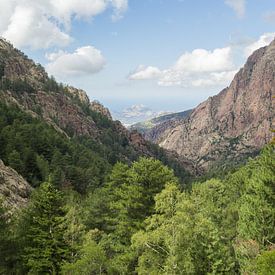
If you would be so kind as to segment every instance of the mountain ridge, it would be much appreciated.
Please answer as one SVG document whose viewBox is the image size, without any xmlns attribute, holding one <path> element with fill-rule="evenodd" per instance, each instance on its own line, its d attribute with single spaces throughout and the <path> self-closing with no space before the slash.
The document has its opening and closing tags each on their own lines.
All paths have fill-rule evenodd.
<svg viewBox="0 0 275 275">
<path fill-rule="evenodd" d="M 246 63 L 235 76 L 229 87 L 225 88 L 218 94 L 209 98 L 194 108 L 188 117 L 167 125 L 157 133 L 158 140 L 150 139 L 156 142 L 165 149 L 173 151 L 189 160 L 197 167 L 206 171 L 212 167 L 220 164 L 225 161 L 239 160 L 255 154 L 267 143 L 271 140 L 272 136 L 270 129 L 274 127 L 274 111 L 272 99 L 275 93 L 275 40 L 270 45 L 256 50 L 248 59 Z"/>
</svg>

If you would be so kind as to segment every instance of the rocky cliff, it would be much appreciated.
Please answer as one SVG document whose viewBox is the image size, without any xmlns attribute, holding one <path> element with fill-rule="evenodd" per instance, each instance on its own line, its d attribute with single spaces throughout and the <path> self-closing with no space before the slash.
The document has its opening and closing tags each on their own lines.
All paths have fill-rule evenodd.
<svg viewBox="0 0 275 275">
<path fill-rule="evenodd" d="M 152 155 L 149 149 L 145 150 L 143 145 L 140 149 L 138 143 L 132 142 L 131 135 L 119 122 L 114 122 L 108 109 L 95 100 L 91 102 L 85 91 L 69 86 L 64 86 L 56 82 L 53 78 L 49 78 L 43 67 L 35 63 L 5 40 L 0 39 L 0 77 L 1 81 L 0 92 L 0 100 L 10 104 L 10 103 L 18 105 L 21 109 L 36 117 L 39 117 L 46 121 L 56 129 L 68 136 L 88 136 L 100 142 L 100 136 L 104 127 L 98 121 L 103 119 L 108 126 L 119 135 L 127 139 L 139 152 L 139 149 L 143 154 L 146 150 L 147 155 Z"/>
<path fill-rule="evenodd" d="M 26 205 L 27 202 L 29 197 L 32 190 L 32 187 L 13 169 L 4 165 L 4 164 L 1 159 L 0 162 L 0 198 L 4 200 L 4 205 L 9 208 L 8 209 L 12 211 Z"/>
<path fill-rule="evenodd" d="M 195 108 L 188 117 L 173 124 L 169 127 L 165 127 L 158 132 L 158 144 L 164 148 L 175 152 L 191 161 L 196 167 L 206 170 L 216 164 L 226 161 L 241 159 L 246 156 L 257 152 L 267 143 L 271 140 L 272 134 L 270 130 L 274 125 L 274 107 L 272 102 L 272 98 L 275 94 L 275 40 L 269 46 L 259 49 L 250 56 L 242 69 L 237 73 L 229 87 L 224 89 L 217 95 L 208 99 Z"/>
</svg>

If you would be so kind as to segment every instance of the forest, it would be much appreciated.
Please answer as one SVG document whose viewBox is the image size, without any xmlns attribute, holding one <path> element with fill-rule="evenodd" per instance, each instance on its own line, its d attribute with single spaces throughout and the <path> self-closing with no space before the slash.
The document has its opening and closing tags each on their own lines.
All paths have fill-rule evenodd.
<svg viewBox="0 0 275 275">
<path fill-rule="evenodd" d="M 217 176 L 207 180 L 194 179 L 190 185 L 190 177 L 177 177 L 170 165 L 166 166 L 159 160 L 138 156 L 133 152 L 132 160 L 119 159 L 120 153 L 111 154 L 116 147 L 118 152 L 131 149 L 111 142 L 99 145 L 90 139 L 73 137 L 68 139 L 40 120 L 34 118 L 14 107 L 1 104 L 0 113 L 0 153 L 3 161 L 23 175 L 34 188 L 27 207 L 9 215 L 10 211 L 1 202 L 0 217 L 0 274 L 194 274 L 253 274 L 272 275 L 275 271 L 275 170 L 274 142 L 266 146 L 258 157 L 251 159 L 243 166 L 222 176 Z"/>
</svg>

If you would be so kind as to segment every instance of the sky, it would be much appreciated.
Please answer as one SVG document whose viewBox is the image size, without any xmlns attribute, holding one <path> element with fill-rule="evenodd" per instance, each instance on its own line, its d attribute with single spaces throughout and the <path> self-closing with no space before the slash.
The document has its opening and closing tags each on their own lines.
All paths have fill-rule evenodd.
<svg viewBox="0 0 275 275">
<path fill-rule="evenodd" d="M 255 50 L 270 43 L 275 37 L 275 0 L 0 0 L 0 35 L 6 38 L 37 62 L 45 66 L 47 72 L 59 81 L 85 90 L 92 100 L 98 100 L 110 109 L 115 117 L 122 119 L 133 116 L 139 120 L 165 112 L 173 112 L 186 110 L 192 108 L 210 96 L 217 94 L 220 90 L 229 85 L 235 74 L 245 62 L 248 56 Z"/>
</svg>

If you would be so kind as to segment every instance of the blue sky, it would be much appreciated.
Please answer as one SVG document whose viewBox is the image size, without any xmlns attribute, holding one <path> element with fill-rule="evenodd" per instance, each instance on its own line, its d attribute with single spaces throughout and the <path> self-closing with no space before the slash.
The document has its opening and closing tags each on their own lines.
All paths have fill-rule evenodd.
<svg viewBox="0 0 275 275">
<path fill-rule="evenodd" d="M 181 111 L 195 106 L 208 97 L 217 93 L 230 82 L 234 74 L 243 64 L 251 51 L 270 42 L 275 33 L 275 0 L 77 0 L 49 0 L 39 1 L 29 0 L 23 1 L 15 0 L 13 4 L 8 0 L 1 0 L 0 5 L 0 34 L 8 39 L 32 58 L 46 67 L 50 74 L 54 74 L 57 79 L 85 90 L 92 100 L 97 99 L 115 112 L 135 104 L 143 104 L 157 111 Z M 19 23 L 21 18 L 28 18 L 25 28 Z"/>
</svg>

